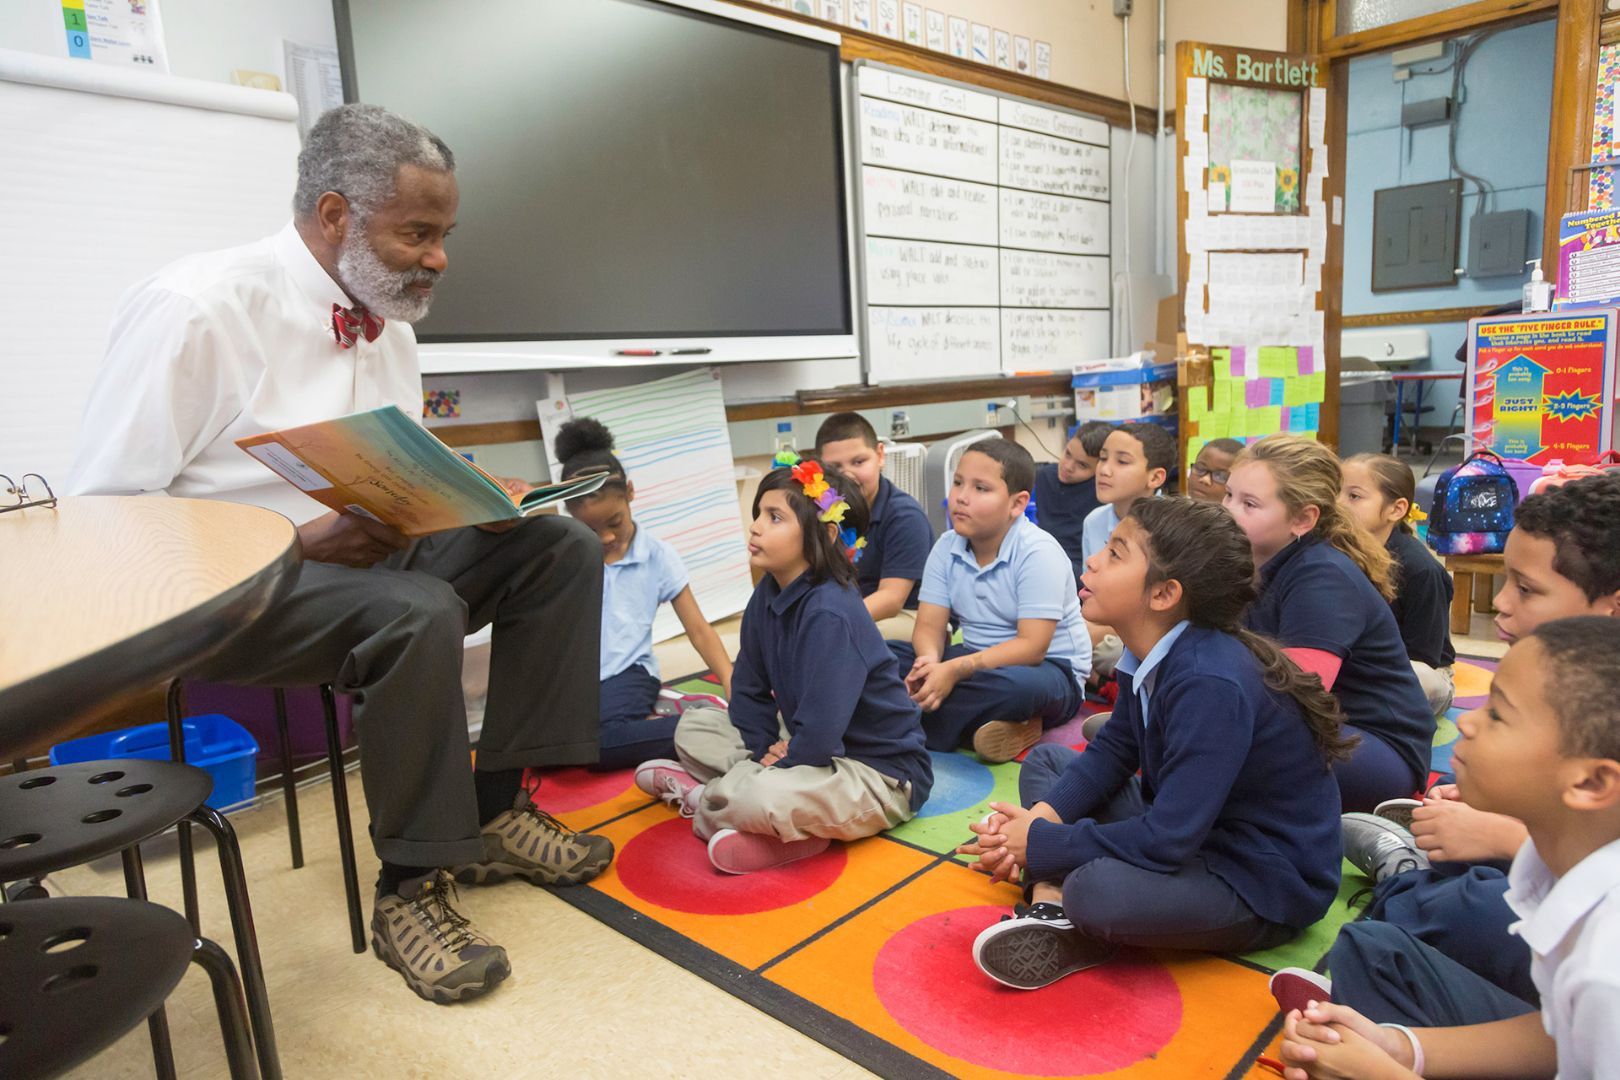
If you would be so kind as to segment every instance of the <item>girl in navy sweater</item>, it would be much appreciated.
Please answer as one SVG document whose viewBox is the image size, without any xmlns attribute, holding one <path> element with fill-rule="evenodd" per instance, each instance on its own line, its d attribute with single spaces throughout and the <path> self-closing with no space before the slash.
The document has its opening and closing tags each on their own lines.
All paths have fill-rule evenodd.
<svg viewBox="0 0 1620 1080">
<path fill-rule="evenodd" d="M 1340 501 L 1348 513 L 1376 540 L 1383 543 L 1395 563 L 1396 594 L 1391 604 L 1411 664 L 1429 703 L 1431 713 L 1437 716 L 1446 712 L 1454 697 L 1453 665 L 1456 657 L 1450 636 L 1450 610 L 1454 585 L 1441 563 L 1415 535 L 1411 520 L 1425 516 L 1415 508 L 1415 480 L 1410 468 L 1390 455 L 1363 453 L 1344 459 Z"/>
<path fill-rule="evenodd" d="M 1335 767 L 1344 811 L 1371 812 L 1385 800 L 1408 797 L 1425 786 L 1436 722 L 1410 662 L 1389 602 L 1397 595 L 1390 553 L 1352 520 L 1337 501 L 1342 482 L 1339 460 L 1330 450 L 1310 438 L 1277 434 L 1248 445 L 1232 466 L 1225 503 L 1251 541 L 1261 576 L 1260 595 L 1244 616 L 1248 628 L 1276 639 L 1301 667 L 1316 674 L 1340 702 L 1349 733 L 1362 736 L 1354 755 Z"/>
<path fill-rule="evenodd" d="M 1338 792 L 1328 764 L 1349 752 L 1336 705 L 1315 677 L 1303 673 L 1274 644 L 1243 628 L 1239 617 L 1256 595 L 1252 548 L 1230 515 L 1217 505 L 1167 497 L 1138 501 L 1086 566 L 1082 594 L 1086 619 L 1112 625 L 1127 649 L 1118 666 L 1119 696 L 1111 717 L 1082 754 L 1054 744 L 1037 746 L 1024 762 L 1019 791 L 1024 808 L 998 802 L 961 853 L 980 855 L 979 868 L 1002 880 L 1022 869 L 1029 905 L 978 935 L 974 960 L 991 979 L 1028 990 L 1104 961 L 1118 945 L 1240 952 L 1276 946 L 1321 918 L 1336 895 L 1341 857 Z"/>
<path fill-rule="evenodd" d="M 681 808 L 717 869 L 735 874 L 757 871 L 821 853 L 832 840 L 858 840 L 909 820 L 927 798 L 933 780 L 919 710 L 906 691 L 896 662 L 863 604 L 854 572 L 869 514 L 858 486 L 838 472 L 788 452 L 762 481 L 755 498 L 748 540 L 749 563 L 764 573 L 743 615 L 729 709 L 688 708 L 674 732 L 677 760 L 648 760 L 635 773 L 638 787 Z"/>
</svg>

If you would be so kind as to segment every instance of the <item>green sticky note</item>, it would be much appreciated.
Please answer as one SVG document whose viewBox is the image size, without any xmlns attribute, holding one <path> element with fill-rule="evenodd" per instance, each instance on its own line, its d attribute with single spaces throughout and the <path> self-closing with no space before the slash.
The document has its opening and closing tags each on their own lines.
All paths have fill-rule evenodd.
<svg viewBox="0 0 1620 1080">
<path fill-rule="evenodd" d="M 1230 430 L 1231 415 L 1227 413 L 1212 413 L 1206 415 L 1199 423 L 1198 436 L 1205 440 L 1227 437 Z"/>
<path fill-rule="evenodd" d="M 1275 434 L 1281 430 L 1281 406 L 1267 406 L 1248 410 L 1245 435 L 1253 437 Z"/>
<path fill-rule="evenodd" d="M 1186 460 L 1185 464 L 1189 469 L 1208 439 L 1201 434 L 1199 436 L 1195 436 L 1188 439 Z"/>
<path fill-rule="evenodd" d="M 1319 372 L 1297 377 L 1304 385 L 1304 403 L 1321 402 L 1325 400 L 1325 373 Z"/>
<path fill-rule="evenodd" d="M 1223 356 L 1213 360 L 1213 377 L 1216 385 L 1229 384 L 1232 379 L 1229 357 Z"/>
<path fill-rule="evenodd" d="M 1307 404 L 1312 400 L 1307 396 L 1308 387 L 1303 377 L 1296 375 L 1287 377 L 1284 381 L 1283 405 L 1289 407 Z"/>
<path fill-rule="evenodd" d="M 1217 379 L 1212 388 L 1212 398 L 1209 411 L 1213 413 L 1228 413 L 1232 411 L 1233 395 L 1232 390 L 1233 384 L 1230 379 L 1222 380 Z"/>
<path fill-rule="evenodd" d="M 1293 347 L 1264 346 L 1259 349 L 1259 376 L 1269 378 L 1279 378 L 1298 373 L 1297 350 Z"/>
<path fill-rule="evenodd" d="M 1195 422 L 1200 420 L 1208 413 L 1207 398 L 1207 388 L 1198 386 L 1189 387 L 1188 396 L 1188 418 Z"/>
</svg>

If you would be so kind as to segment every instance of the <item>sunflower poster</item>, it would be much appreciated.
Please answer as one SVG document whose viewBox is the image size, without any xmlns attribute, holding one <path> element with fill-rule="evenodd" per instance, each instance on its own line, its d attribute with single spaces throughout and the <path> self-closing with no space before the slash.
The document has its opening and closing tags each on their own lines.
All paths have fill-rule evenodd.
<svg viewBox="0 0 1620 1080">
<path fill-rule="evenodd" d="M 1614 336 L 1620 309 L 1599 306 L 1574 312 L 1472 319 L 1466 383 L 1468 425 L 1473 447 L 1492 450 L 1500 456 L 1542 465 L 1557 459 L 1569 463 L 1592 463 L 1613 445 L 1616 385 Z"/>
</svg>

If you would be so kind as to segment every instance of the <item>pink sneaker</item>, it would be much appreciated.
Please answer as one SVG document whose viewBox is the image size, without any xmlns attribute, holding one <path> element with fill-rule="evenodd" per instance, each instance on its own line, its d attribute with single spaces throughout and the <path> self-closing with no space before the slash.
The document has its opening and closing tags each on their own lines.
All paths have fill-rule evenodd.
<svg viewBox="0 0 1620 1080">
<path fill-rule="evenodd" d="M 683 817 L 693 817 L 693 812 L 688 795 L 702 786 L 679 762 L 667 759 L 654 759 L 638 765 L 634 777 L 635 785 L 647 795 L 657 798 L 678 809 Z"/>
<path fill-rule="evenodd" d="M 819 854 L 829 848 L 830 840 L 817 836 L 787 843 L 771 835 L 740 832 L 733 829 L 720 829 L 713 835 L 708 844 L 708 852 L 711 863 L 719 870 L 733 874 L 745 874 L 772 868 Z"/>
<path fill-rule="evenodd" d="M 1327 977 L 1316 972 L 1296 967 L 1290 967 L 1278 970 L 1269 980 L 1269 989 L 1284 1016 L 1295 1009 L 1303 1011 L 1310 1002 L 1332 1003 L 1332 983 Z"/>
</svg>

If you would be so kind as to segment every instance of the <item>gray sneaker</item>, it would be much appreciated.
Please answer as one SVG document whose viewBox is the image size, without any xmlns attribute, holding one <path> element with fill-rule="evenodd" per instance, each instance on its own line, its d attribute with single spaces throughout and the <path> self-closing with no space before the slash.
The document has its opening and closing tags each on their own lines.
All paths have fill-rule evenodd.
<svg viewBox="0 0 1620 1080">
<path fill-rule="evenodd" d="M 613 842 L 603 837 L 572 831 L 555 818 L 534 806 L 529 791 L 519 791 L 513 809 L 502 813 L 483 827 L 484 860 L 458 866 L 451 871 L 457 881 L 466 884 L 490 884 L 516 876 L 537 885 L 573 886 L 591 880 L 606 868 L 614 856 Z"/>
<path fill-rule="evenodd" d="M 511 969 L 505 951 L 474 930 L 469 921 L 450 905 L 455 890 L 447 873 L 440 871 L 401 883 L 397 892 L 382 892 L 376 898 L 371 930 L 372 949 L 379 959 L 402 975 L 407 985 L 422 998 L 442 1005 L 473 999 L 490 991 L 510 974 Z"/>
<path fill-rule="evenodd" d="M 1344 855 L 1361 873 L 1376 883 L 1392 875 L 1416 869 L 1427 869 L 1431 864 L 1429 858 L 1416 844 L 1410 832 L 1384 818 L 1368 813 L 1355 812 L 1342 815 L 1341 821 Z"/>
</svg>

